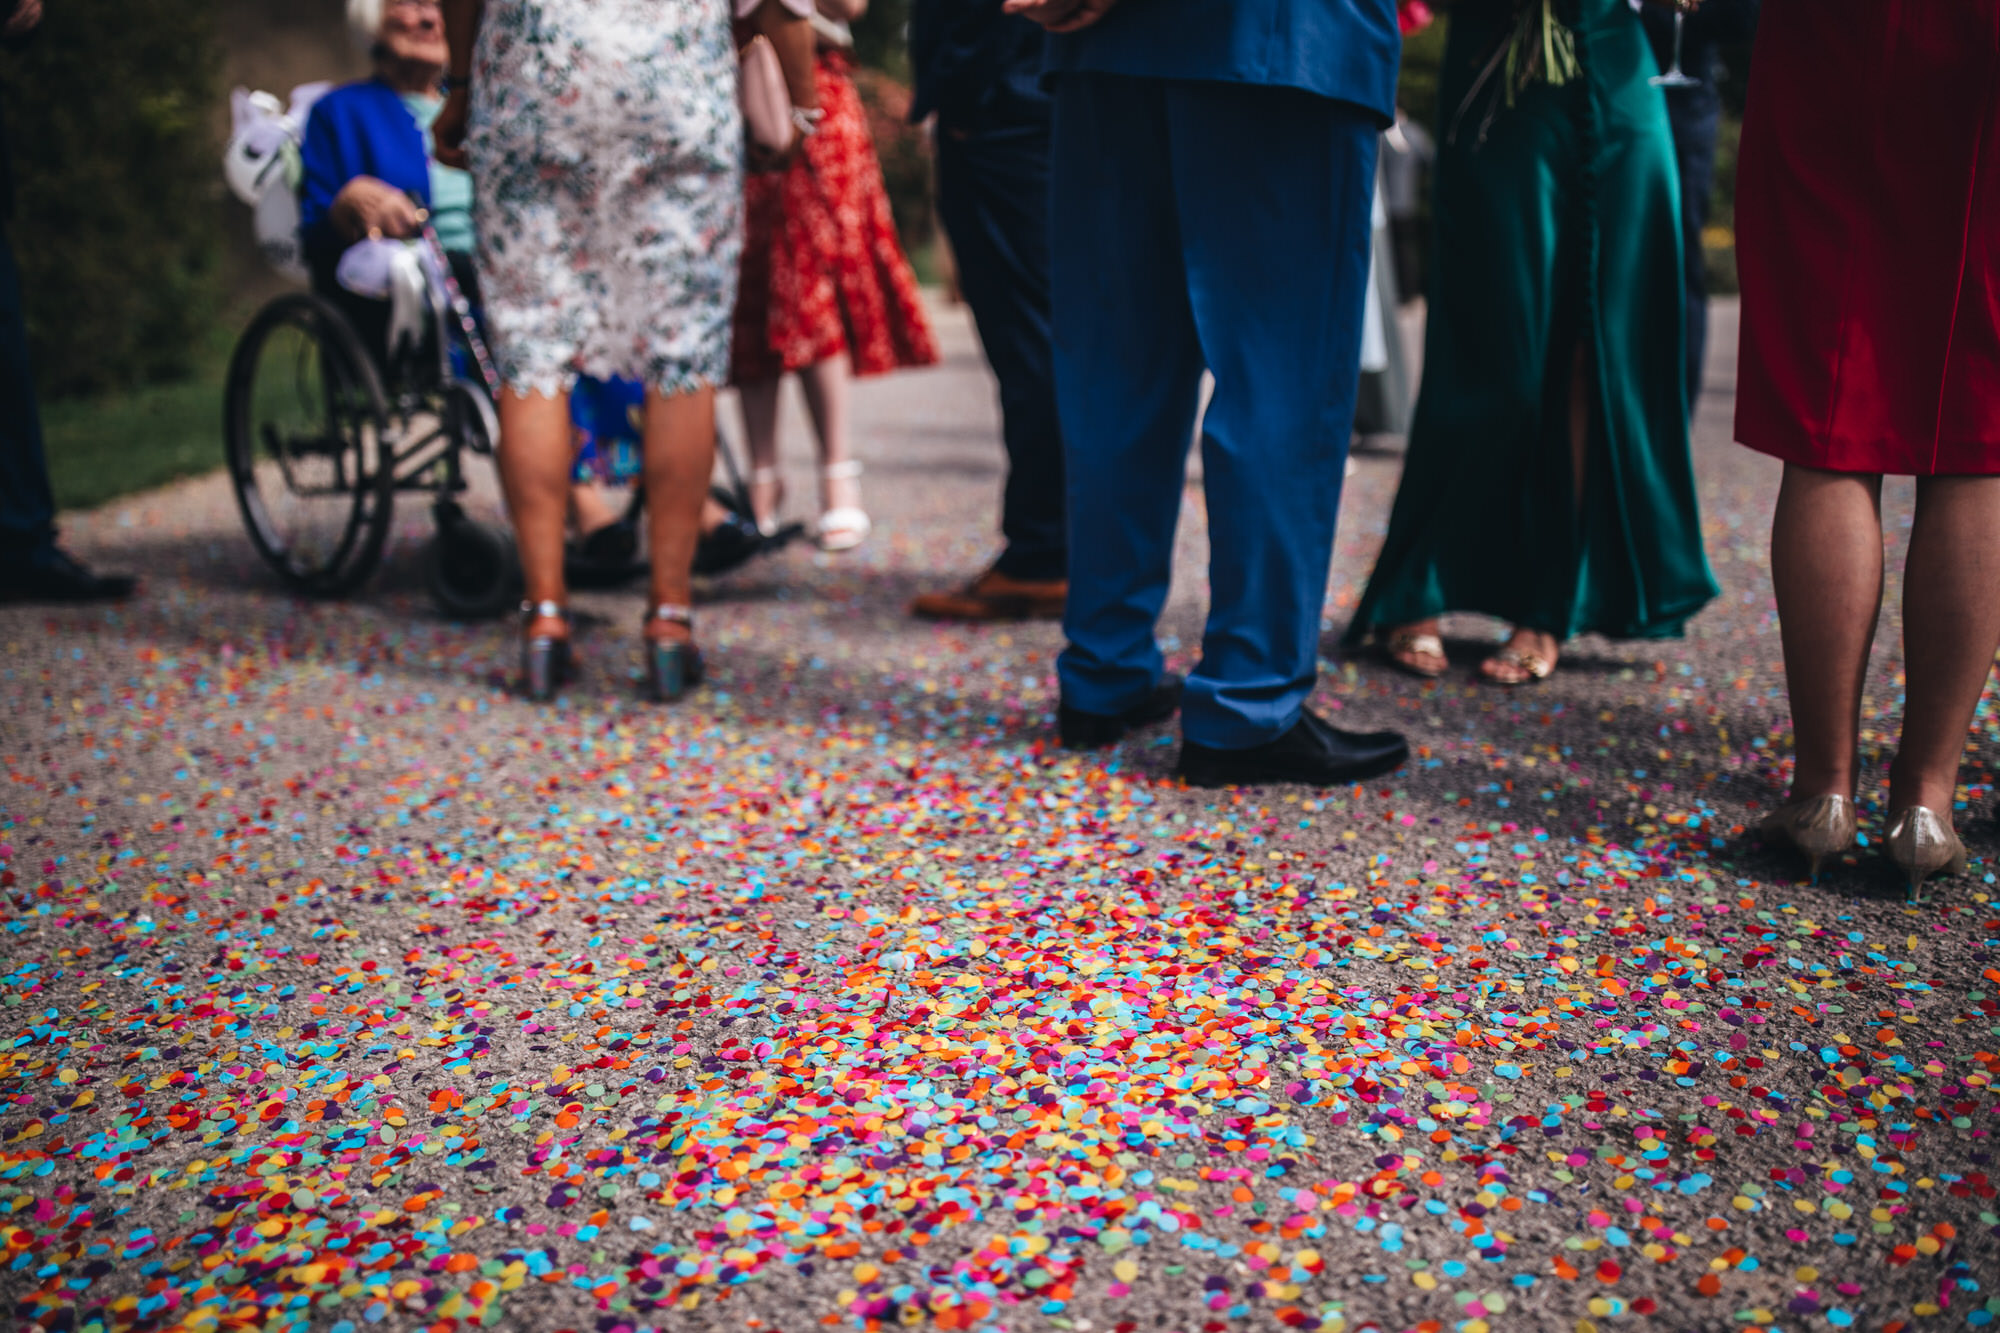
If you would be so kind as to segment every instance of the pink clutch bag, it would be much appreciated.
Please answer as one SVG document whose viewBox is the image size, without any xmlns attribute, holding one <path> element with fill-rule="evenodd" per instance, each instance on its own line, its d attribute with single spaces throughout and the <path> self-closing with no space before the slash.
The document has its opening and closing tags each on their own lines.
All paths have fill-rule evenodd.
<svg viewBox="0 0 2000 1333">
<path fill-rule="evenodd" d="M 796 129 L 791 114 L 791 99 L 778 56 L 771 42 L 760 33 L 741 48 L 739 55 L 739 98 L 746 131 L 751 142 L 773 153 L 785 153 L 791 146 Z"/>
</svg>

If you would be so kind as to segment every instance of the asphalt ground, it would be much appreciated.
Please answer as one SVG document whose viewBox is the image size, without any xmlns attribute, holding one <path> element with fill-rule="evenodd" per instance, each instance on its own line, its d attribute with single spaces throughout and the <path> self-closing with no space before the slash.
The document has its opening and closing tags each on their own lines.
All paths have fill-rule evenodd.
<svg viewBox="0 0 2000 1333">
<path fill-rule="evenodd" d="M 669 710 L 637 701 L 639 590 L 580 594 L 585 679 L 554 709 L 511 698 L 512 630 L 435 619 L 416 574 L 423 516 L 410 514 L 380 578 L 344 603 L 296 601 L 259 567 L 219 475 L 69 518 L 68 536 L 92 561 L 145 573 L 144 595 L 116 609 L 0 608 L 0 1008 L 0 1306 L 17 1327 L 702 1329 L 923 1326 L 1023 1330 L 1953 1328 L 2000 1314 L 1993 1160 L 2000 1031 L 1991 698 L 1973 730 L 1958 818 L 1975 862 L 1918 908 L 1868 849 L 1810 883 L 1743 831 L 1784 792 L 1790 739 L 1764 545 L 1777 468 L 1727 441 L 1735 316 L 1723 307 L 1696 431 L 1705 534 L 1724 593 L 1679 642 L 1572 644 L 1553 680 L 1506 692 L 1471 677 L 1495 625 L 1450 621 L 1454 674 L 1429 686 L 1333 649 L 1383 531 L 1401 454 L 1364 448 L 1342 512 L 1318 705 L 1342 721 L 1406 728 L 1418 757 L 1396 776 L 1350 790 L 1189 791 L 1173 782 L 1170 727 L 1086 758 L 1050 746 L 1056 626 L 925 625 L 904 616 L 910 594 L 973 573 L 992 550 L 1001 472 L 993 394 L 962 311 L 941 314 L 946 365 L 861 386 L 856 411 L 877 535 L 849 557 L 795 550 L 703 587 L 699 615 L 713 686 Z M 1869 683 L 1864 810 L 1875 834 L 1901 687 L 1892 602 Z M 1191 665 L 1204 602 L 1202 502 L 1192 486 L 1164 634 L 1173 666 Z M 796 404 L 786 445 L 800 508 L 812 487 Z M 1893 571 L 1910 511 L 1908 484 L 1886 496 Z"/>
</svg>

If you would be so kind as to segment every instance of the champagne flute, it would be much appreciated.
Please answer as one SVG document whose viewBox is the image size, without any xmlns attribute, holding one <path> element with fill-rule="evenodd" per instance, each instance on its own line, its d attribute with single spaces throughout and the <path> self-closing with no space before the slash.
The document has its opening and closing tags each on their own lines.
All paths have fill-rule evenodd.
<svg viewBox="0 0 2000 1333">
<path fill-rule="evenodd" d="M 1701 80 L 1685 74 L 1681 66 L 1682 44 L 1685 12 L 1677 9 L 1674 15 L 1674 37 L 1671 67 L 1664 73 L 1650 79 L 1652 85 L 1667 88 L 1686 88 L 1700 86 Z"/>
</svg>

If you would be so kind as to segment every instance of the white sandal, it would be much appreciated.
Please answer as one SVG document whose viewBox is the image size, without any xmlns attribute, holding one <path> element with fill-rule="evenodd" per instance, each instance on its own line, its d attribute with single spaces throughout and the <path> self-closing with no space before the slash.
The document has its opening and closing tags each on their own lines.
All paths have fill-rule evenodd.
<svg viewBox="0 0 2000 1333">
<path fill-rule="evenodd" d="M 750 475 L 751 487 L 765 485 L 774 487 L 771 510 L 767 515 L 760 517 L 755 516 L 753 503 L 753 520 L 760 535 L 769 538 L 776 536 L 781 527 L 779 515 L 784 499 L 784 488 L 782 478 L 776 466 L 761 466 L 753 469 Z"/>
<path fill-rule="evenodd" d="M 872 521 L 867 513 L 857 506 L 840 506 L 823 511 L 816 524 L 816 540 L 820 549 L 829 552 L 840 552 L 852 550 L 866 540 L 872 530 Z M 863 473 L 863 465 L 859 460 L 851 459 L 822 466 L 821 471 L 823 495 L 826 482 L 856 479 Z"/>
</svg>

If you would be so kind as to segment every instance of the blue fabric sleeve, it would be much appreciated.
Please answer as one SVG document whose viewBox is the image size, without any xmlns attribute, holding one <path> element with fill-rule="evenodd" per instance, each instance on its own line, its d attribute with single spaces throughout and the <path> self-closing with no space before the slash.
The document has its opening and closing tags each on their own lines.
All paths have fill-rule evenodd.
<svg viewBox="0 0 2000 1333">
<path fill-rule="evenodd" d="M 300 200 L 301 242 L 307 253 L 319 258 L 338 251 L 342 245 L 330 222 L 329 213 L 337 194 L 358 172 L 352 168 L 327 103 L 331 98 L 323 98 L 310 114 L 301 149 L 303 173 Z"/>
<path fill-rule="evenodd" d="M 332 227 L 329 212 L 340 190 L 358 175 L 368 175 L 415 196 L 428 207 L 430 195 L 429 164 L 422 131 L 399 95 L 384 85 L 372 81 L 348 85 L 325 95 L 312 109 L 302 144 L 301 239 L 310 262 L 317 265 L 336 259 L 346 245 Z"/>
</svg>

